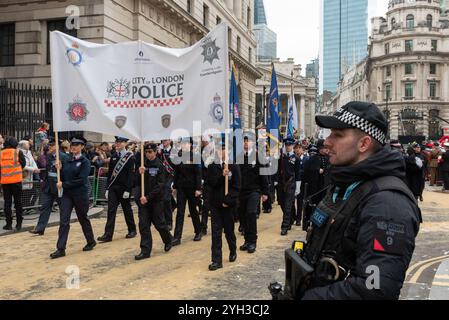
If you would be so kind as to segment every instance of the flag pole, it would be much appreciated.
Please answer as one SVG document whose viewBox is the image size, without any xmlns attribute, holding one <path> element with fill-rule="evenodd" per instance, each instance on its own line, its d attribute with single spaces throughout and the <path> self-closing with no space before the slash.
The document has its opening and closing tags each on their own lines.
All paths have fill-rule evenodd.
<svg viewBox="0 0 449 320">
<path fill-rule="evenodd" d="M 229 138 L 227 134 L 225 134 L 225 163 L 224 168 L 225 170 L 229 170 L 228 161 L 229 161 L 228 152 Z M 228 195 L 229 191 L 229 176 L 226 176 L 225 179 L 225 196 Z"/>
<path fill-rule="evenodd" d="M 55 137 L 56 155 L 56 163 L 58 164 L 57 169 L 57 183 L 61 182 L 60 165 L 59 167 L 60 162 L 59 147 L 59 135 L 58 131 L 55 131 Z M 58 188 L 58 197 L 61 198 L 62 196 L 62 189 L 60 188 Z"/>
<path fill-rule="evenodd" d="M 144 167 L 144 143 L 145 142 L 141 141 L 141 167 Z M 144 191 L 144 174 L 145 173 L 141 174 L 141 197 L 144 197 L 145 192 Z"/>
</svg>

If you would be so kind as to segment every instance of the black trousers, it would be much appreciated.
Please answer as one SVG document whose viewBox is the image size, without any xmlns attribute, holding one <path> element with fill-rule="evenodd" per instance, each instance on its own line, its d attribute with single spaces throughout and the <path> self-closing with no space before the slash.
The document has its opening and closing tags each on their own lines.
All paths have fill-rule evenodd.
<svg viewBox="0 0 449 320">
<path fill-rule="evenodd" d="M 295 184 L 291 184 L 291 185 L 286 186 L 285 190 L 282 188 L 277 189 L 279 190 L 278 199 L 281 205 L 281 208 L 283 212 L 283 219 L 281 227 L 282 230 L 286 230 L 290 228 L 292 223 L 292 211 L 294 206 L 295 198 L 295 190 L 296 186 Z"/>
<path fill-rule="evenodd" d="M 116 185 L 112 185 L 108 190 L 108 205 L 107 220 L 105 228 L 105 236 L 112 238 L 114 233 L 116 216 L 118 207 L 120 204 L 123 210 L 126 223 L 128 228 L 128 232 L 136 232 L 136 225 L 134 219 L 133 212 L 131 206 L 131 199 L 123 199 L 123 194 L 125 191 L 125 187 Z"/>
<path fill-rule="evenodd" d="M 232 212 L 232 208 L 217 207 L 211 206 L 211 217 L 212 239 L 212 262 L 222 263 L 222 234 L 224 229 L 225 236 L 231 253 L 235 253 L 237 248 L 236 243 L 236 237 L 234 231 L 234 217 Z"/>
<path fill-rule="evenodd" d="M 163 210 L 163 203 L 156 201 L 154 203 L 150 203 L 144 206 L 139 205 L 139 230 L 141 238 L 140 245 L 141 251 L 145 253 L 151 254 L 152 248 L 152 242 L 151 224 L 153 224 L 160 235 L 165 245 L 172 242 L 172 236 L 166 223 Z"/>
<path fill-rule="evenodd" d="M 89 197 L 87 193 L 82 195 L 73 195 L 69 193 L 64 192 L 61 200 L 60 215 L 60 223 L 59 228 L 57 245 L 57 249 L 61 250 L 65 250 L 68 238 L 70 227 L 70 222 L 71 214 L 74 207 L 79 222 L 82 228 L 82 230 L 88 244 L 94 243 L 95 241 L 92 226 L 87 214 L 89 209 Z"/>
<path fill-rule="evenodd" d="M 198 200 L 195 196 L 195 189 L 187 189 L 181 188 L 177 190 L 177 206 L 176 223 L 174 235 L 175 239 L 181 239 L 182 235 L 184 222 L 186 205 L 188 203 L 190 215 L 192 220 L 193 225 L 195 234 L 199 234 L 201 231 L 201 223 L 198 211 L 197 210 L 197 204 Z"/>
<path fill-rule="evenodd" d="M 241 195 L 239 201 L 240 205 L 239 209 L 240 217 L 240 223 L 244 230 L 244 235 L 245 243 L 249 243 L 256 244 L 257 240 L 257 211 L 260 202 L 260 196 L 261 196 L 259 192 L 252 192 L 248 194 Z"/>
<path fill-rule="evenodd" d="M 201 226 L 202 230 L 207 230 L 208 228 L 208 219 L 210 210 L 209 199 L 209 190 L 208 188 L 204 188 L 203 195 L 203 203 L 201 209 Z"/>
<path fill-rule="evenodd" d="M 304 194 L 301 192 L 296 198 L 296 213 L 295 220 L 301 222 L 302 220 L 303 203 L 304 199 Z"/>
<path fill-rule="evenodd" d="M 23 220 L 23 216 L 22 199 L 21 200 L 22 192 L 22 183 L 17 183 L 13 184 L 3 184 L 2 186 L 4 198 L 4 209 L 7 225 L 11 225 L 13 220 L 12 217 L 12 202 L 14 197 L 14 201 L 16 216 L 16 220 L 18 224 L 21 224 Z"/>
<path fill-rule="evenodd" d="M 449 190 L 449 171 L 442 171 L 443 180 L 444 184 L 444 190 Z"/>
<path fill-rule="evenodd" d="M 172 195 L 171 186 L 173 181 L 173 177 L 169 176 L 171 177 L 167 178 L 164 190 L 163 201 L 163 210 L 166 223 L 171 226 L 173 225 L 173 212 L 172 199 Z"/>
</svg>

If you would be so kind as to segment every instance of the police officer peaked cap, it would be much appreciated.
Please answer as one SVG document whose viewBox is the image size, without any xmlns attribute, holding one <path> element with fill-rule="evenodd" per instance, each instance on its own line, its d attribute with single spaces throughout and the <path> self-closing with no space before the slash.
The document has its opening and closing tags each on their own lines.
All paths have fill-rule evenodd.
<svg viewBox="0 0 449 320">
<path fill-rule="evenodd" d="M 71 144 L 79 144 L 86 145 L 87 141 L 84 137 L 80 136 L 75 136 L 70 139 Z"/>
<path fill-rule="evenodd" d="M 123 137 L 115 136 L 115 142 L 127 142 L 130 140 L 128 139 Z"/>
<path fill-rule="evenodd" d="M 361 130 L 372 137 L 384 146 L 386 143 L 386 138 L 388 130 L 388 124 L 386 119 L 383 114 L 374 103 L 358 102 L 350 102 L 341 108 L 332 116 L 319 115 L 315 117 L 316 122 L 321 128 L 332 129 L 346 129 L 353 128 Z"/>
<path fill-rule="evenodd" d="M 283 140 L 284 144 L 287 145 L 293 145 L 295 144 L 295 140 L 291 138 L 287 138 Z"/>
<path fill-rule="evenodd" d="M 152 150 L 155 152 L 156 152 L 158 147 L 157 144 L 151 143 L 149 143 L 145 145 L 144 148 L 145 151 Z"/>
</svg>

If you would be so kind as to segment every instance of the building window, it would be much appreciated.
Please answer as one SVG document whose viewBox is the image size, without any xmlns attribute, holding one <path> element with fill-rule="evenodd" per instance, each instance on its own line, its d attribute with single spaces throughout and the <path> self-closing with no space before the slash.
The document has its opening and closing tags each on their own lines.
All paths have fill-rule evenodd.
<svg viewBox="0 0 449 320">
<path fill-rule="evenodd" d="M 248 59 L 251 64 L 252 62 L 252 48 L 250 47 L 248 51 L 249 59 Z"/>
<path fill-rule="evenodd" d="M 232 29 L 228 27 L 228 45 L 231 49 L 232 47 Z"/>
<path fill-rule="evenodd" d="M 59 31 L 67 34 L 74 37 L 77 37 L 77 30 L 75 29 L 70 29 L 72 30 L 67 29 L 66 24 L 66 19 L 63 19 L 59 20 L 47 21 L 47 64 L 50 64 L 50 32 L 53 31 Z"/>
<path fill-rule="evenodd" d="M 405 40 L 405 52 L 412 52 L 413 50 L 413 40 Z"/>
<path fill-rule="evenodd" d="M 388 55 L 390 52 L 390 45 L 391 44 L 387 43 L 385 45 L 385 55 Z"/>
<path fill-rule="evenodd" d="M 238 35 L 237 37 L 237 53 L 240 54 L 241 50 L 241 39 Z"/>
<path fill-rule="evenodd" d="M 436 75 L 436 71 L 437 65 L 433 63 L 431 63 L 430 66 L 430 74 L 432 75 Z"/>
<path fill-rule="evenodd" d="M 385 98 L 386 100 L 390 100 L 391 98 L 391 84 L 386 84 L 385 87 Z"/>
<path fill-rule="evenodd" d="M 413 64 L 411 63 L 406 63 L 405 66 L 405 73 L 406 75 L 410 75 L 413 74 Z"/>
<path fill-rule="evenodd" d="M 412 97 L 413 99 L 413 83 L 405 83 L 405 98 L 411 99 Z"/>
<path fill-rule="evenodd" d="M 191 15 L 193 14 L 194 6 L 194 0 L 187 0 L 187 9 L 188 13 L 192 14 Z"/>
<path fill-rule="evenodd" d="M 437 117 L 439 116 L 439 110 L 433 109 L 429 111 L 429 139 L 433 140 L 437 140 L 441 136 L 440 129 L 440 125 L 439 121 Z"/>
<path fill-rule="evenodd" d="M 396 23 L 396 19 L 394 18 L 392 18 L 391 21 L 391 28 L 393 29 L 394 28 Z"/>
<path fill-rule="evenodd" d="M 429 85 L 429 97 L 431 98 L 435 98 L 437 97 L 436 92 L 436 83 L 434 82 L 430 82 Z"/>
<path fill-rule="evenodd" d="M 219 25 L 222 21 L 220 17 L 218 15 L 216 18 L 216 24 Z"/>
<path fill-rule="evenodd" d="M 247 9 L 247 27 L 250 28 L 251 28 L 251 18 L 252 12 L 251 14 L 251 9 L 249 6 Z"/>
<path fill-rule="evenodd" d="M 427 26 L 429 29 L 429 31 L 432 27 L 433 22 L 433 18 L 432 15 L 428 14 L 430 15 L 427 15 L 426 22 L 427 22 Z"/>
<path fill-rule="evenodd" d="M 391 77 L 391 66 L 386 66 L 386 77 Z"/>
<path fill-rule="evenodd" d="M 436 52 L 437 50 L 437 40 L 431 40 L 431 50 L 432 52 Z"/>
<path fill-rule="evenodd" d="M 209 7 L 207 5 L 203 5 L 203 25 L 206 27 L 208 27 L 209 15 Z"/>
<path fill-rule="evenodd" d="M 412 14 L 408 14 L 410 15 L 407 15 L 406 20 L 406 28 L 409 29 L 413 29 L 414 27 L 414 16 Z"/>
<path fill-rule="evenodd" d="M 11 24 L 6 24 L 0 25 L 0 67 L 10 66 L 14 66 L 15 62 L 15 24 L 13 23 Z"/>
</svg>

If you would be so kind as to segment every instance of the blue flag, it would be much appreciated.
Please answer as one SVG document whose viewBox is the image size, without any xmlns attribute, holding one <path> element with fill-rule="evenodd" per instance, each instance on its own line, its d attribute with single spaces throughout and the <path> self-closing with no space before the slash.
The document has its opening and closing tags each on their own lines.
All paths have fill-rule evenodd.
<svg viewBox="0 0 449 320">
<path fill-rule="evenodd" d="M 273 64 L 272 69 L 272 75 L 271 86 L 269 96 L 270 97 L 269 102 L 269 108 L 267 114 L 267 133 L 270 133 L 270 130 L 280 130 L 280 105 L 278 88 L 277 81 L 277 77 L 274 66 Z M 270 134 L 271 138 L 279 139 L 279 136 L 271 136 Z"/>
<path fill-rule="evenodd" d="M 241 129 L 241 120 L 239 108 L 239 101 L 238 90 L 235 77 L 235 72 L 234 65 L 232 65 L 231 77 L 230 96 L 230 114 L 232 115 L 232 119 L 231 128 L 235 130 L 237 129 Z"/>
<path fill-rule="evenodd" d="M 285 135 L 285 138 L 290 139 L 294 139 L 295 137 L 294 136 L 295 132 L 298 128 L 298 118 L 296 104 L 295 100 L 293 95 L 291 95 L 289 99 L 288 119 L 288 123 L 287 128 Z"/>
</svg>

